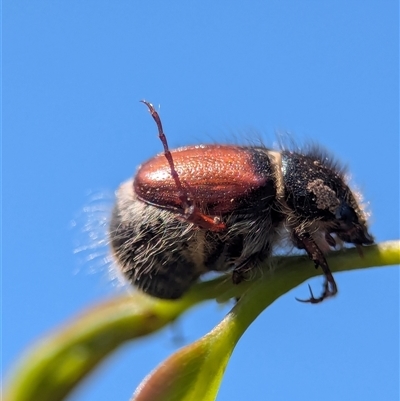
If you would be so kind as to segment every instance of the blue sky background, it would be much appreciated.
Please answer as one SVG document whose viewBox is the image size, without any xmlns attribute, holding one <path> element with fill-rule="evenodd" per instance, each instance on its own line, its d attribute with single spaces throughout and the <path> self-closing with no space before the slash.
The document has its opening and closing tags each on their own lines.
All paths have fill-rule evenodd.
<svg viewBox="0 0 400 401">
<path fill-rule="evenodd" d="M 398 1 L 211 1 L 192 2 L 96 1 L 75 2 L 47 1 L 3 1 L 3 366 L 6 371 L 17 356 L 38 338 L 88 306 L 119 292 L 108 280 L 103 260 L 107 253 L 95 224 L 106 217 L 113 193 L 120 183 L 134 174 L 137 165 L 161 150 L 154 124 L 145 107 L 137 101 L 144 98 L 158 106 L 171 147 L 204 142 L 235 140 L 244 143 L 260 136 L 268 146 L 274 144 L 276 132 L 288 132 L 295 138 L 319 141 L 348 165 L 372 210 L 371 229 L 379 242 L 399 237 Z M 335 275 L 340 292 L 337 298 L 317 306 L 299 304 L 294 298 L 308 296 L 306 283 L 277 301 L 252 325 L 236 349 L 226 373 L 218 400 L 283 400 L 397 400 L 399 396 L 399 269 L 392 267 Z M 190 312 L 173 327 L 120 349 L 73 394 L 72 400 L 128 400 L 135 388 L 150 370 L 178 348 L 173 338 L 181 334 L 185 344 L 194 341 L 220 321 L 230 308 L 210 303 Z M 98 237 L 94 239 L 83 232 L 87 220 Z M 315 289 L 321 285 L 321 277 L 310 282 Z M 81 246 L 91 249 L 74 253 Z M 91 213 L 98 205 L 103 212 Z M 102 200 L 92 201 L 100 193 Z"/>
</svg>

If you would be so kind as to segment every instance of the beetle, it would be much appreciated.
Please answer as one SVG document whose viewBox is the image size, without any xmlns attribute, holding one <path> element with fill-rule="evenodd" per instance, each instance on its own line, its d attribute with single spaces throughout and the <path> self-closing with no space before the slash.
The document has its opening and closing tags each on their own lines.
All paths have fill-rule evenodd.
<svg viewBox="0 0 400 401">
<path fill-rule="evenodd" d="M 374 240 L 368 230 L 367 217 L 358 194 L 350 189 L 346 181 L 345 170 L 327 153 L 316 147 L 293 151 L 284 149 L 277 151 L 261 146 L 241 146 L 225 144 L 200 145 L 183 147 L 170 151 L 159 115 L 151 103 L 143 100 L 155 122 L 165 151 L 140 165 L 134 178 L 122 184 L 117 192 L 109 230 L 110 244 L 119 269 L 128 281 L 149 295 L 165 299 L 178 299 L 205 273 L 232 271 L 232 279 L 235 284 L 242 282 L 264 261 L 270 257 L 275 247 L 287 239 L 296 247 L 305 251 L 316 267 L 321 267 L 325 278 L 323 293 L 318 297 L 311 296 L 303 302 L 318 303 L 336 294 L 338 289 L 324 254 L 339 242 L 346 242 L 357 246 L 373 244 Z"/>
</svg>

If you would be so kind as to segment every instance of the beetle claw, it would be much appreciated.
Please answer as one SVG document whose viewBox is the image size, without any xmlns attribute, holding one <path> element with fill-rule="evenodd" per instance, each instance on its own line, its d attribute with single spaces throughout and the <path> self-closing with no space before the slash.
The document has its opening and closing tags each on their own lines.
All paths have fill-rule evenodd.
<svg viewBox="0 0 400 401">
<path fill-rule="evenodd" d="M 295 299 L 300 302 L 305 303 L 317 304 L 328 298 L 336 295 L 337 293 L 337 289 L 335 281 L 331 282 L 327 279 L 326 278 L 324 285 L 324 290 L 321 296 L 317 298 L 315 298 L 310 285 L 308 285 L 310 293 L 310 298 L 305 300 L 296 298 Z"/>
</svg>

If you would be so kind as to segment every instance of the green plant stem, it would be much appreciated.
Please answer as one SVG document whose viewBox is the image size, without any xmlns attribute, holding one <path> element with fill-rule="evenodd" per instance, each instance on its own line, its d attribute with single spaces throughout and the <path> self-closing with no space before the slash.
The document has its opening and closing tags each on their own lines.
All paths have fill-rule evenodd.
<svg viewBox="0 0 400 401">
<path fill-rule="evenodd" d="M 273 264 L 277 266 L 274 271 L 267 270 L 259 277 L 235 287 L 226 276 L 207 282 L 197 284 L 185 297 L 176 301 L 165 301 L 151 298 L 141 294 L 119 297 L 100 304 L 79 316 L 58 330 L 44 338 L 22 357 L 10 377 L 3 399 L 10 401 L 20 401 L 35 400 L 48 401 L 61 400 L 102 360 L 111 352 L 126 341 L 152 333 L 173 321 L 184 312 L 195 305 L 206 300 L 219 298 L 225 300 L 234 297 L 241 297 L 241 301 L 234 307 L 222 324 L 229 324 L 231 331 L 230 338 L 221 337 L 221 341 L 231 341 L 235 344 L 249 325 L 264 309 L 278 298 L 304 281 L 321 273 L 310 266 L 310 261 L 303 257 L 284 257 L 275 259 Z M 400 264 L 400 241 L 393 241 L 374 246 L 364 248 L 364 257 L 360 258 L 356 250 L 352 249 L 333 253 L 328 259 L 332 272 Z"/>
</svg>

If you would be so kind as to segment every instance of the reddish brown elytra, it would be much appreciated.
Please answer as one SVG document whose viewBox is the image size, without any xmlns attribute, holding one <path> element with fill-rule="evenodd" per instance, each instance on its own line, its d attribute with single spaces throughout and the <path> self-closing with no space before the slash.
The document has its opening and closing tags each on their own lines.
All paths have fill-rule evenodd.
<svg viewBox="0 0 400 401">
<path fill-rule="evenodd" d="M 214 216 L 207 215 L 201 212 L 196 204 L 196 199 L 204 199 L 204 194 L 198 194 L 197 187 L 198 183 L 191 180 L 191 186 L 186 185 L 186 189 L 183 187 L 180 176 L 175 167 L 174 159 L 169 149 L 167 140 L 163 130 L 161 119 L 151 103 L 141 100 L 148 108 L 158 128 L 158 134 L 164 148 L 164 154 L 169 166 L 169 172 L 164 176 L 161 171 L 165 168 L 160 160 L 155 158 L 145 167 L 143 166 L 136 178 L 134 184 L 138 197 L 144 201 L 182 213 L 183 219 L 198 226 L 200 228 L 218 232 L 227 229 L 218 216 Z M 178 156 L 176 157 L 179 167 L 184 169 L 182 176 L 185 184 L 187 179 L 191 178 L 194 172 L 187 169 L 190 158 L 185 160 Z M 203 195 L 198 198 L 197 195 Z"/>
<path fill-rule="evenodd" d="M 194 198 L 198 205 L 207 210 L 210 216 L 220 216 L 235 211 L 245 195 L 255 188 L 260 188 L 268 181 L 265 177 L 258 175 L 251 164 L 251 154 L 245 149 L 237 146 L 219 145 L 206 145 L 199 147 L 190 147 L 173 150 L 174 168 L 179 169 L 179 178 L 188 184 L 189 195 Z M 139 199 L 177 212 L 182 209 L 182 203 L 180 191 L 170 173 L 170 166 L 166 164 L 164 155 L 157 155 L 141 165 L 134 182 L 134 190 Z"/>
</svg>

